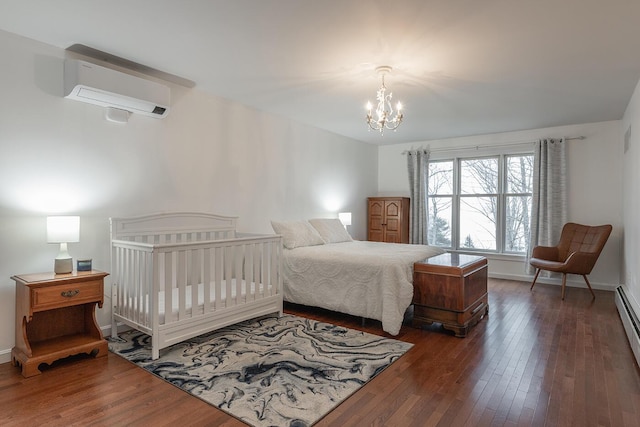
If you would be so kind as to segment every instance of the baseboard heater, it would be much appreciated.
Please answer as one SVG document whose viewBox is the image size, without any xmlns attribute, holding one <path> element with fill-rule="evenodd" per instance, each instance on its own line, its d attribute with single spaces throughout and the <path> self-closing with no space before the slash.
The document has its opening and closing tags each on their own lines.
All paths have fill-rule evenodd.
<svg viewBox="0 0 640 427">
<path fill-rule="evenodd" d="M 615 302 L 632 350 L 634 354 L 637 363 L 640 367 L 640 322 L 626 295 L 622 286 L 618 286 L 616 290 Z"/>
</svg>

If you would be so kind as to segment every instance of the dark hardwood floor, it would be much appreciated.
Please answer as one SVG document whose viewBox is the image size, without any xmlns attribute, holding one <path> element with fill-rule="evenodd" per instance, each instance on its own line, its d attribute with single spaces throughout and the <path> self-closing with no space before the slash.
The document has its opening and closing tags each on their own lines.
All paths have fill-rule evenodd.
<svg viewBox="0 0 640 427">
<path fill-rule="evenodd" d="M 464 339 L 453 337 L 435 325 L 421 330 L 405 326 L 395 338 L 415 344 L 410 351 L 321 420 L 316 426 L 625 426 L 640 426 L 640 372 L 628 344 L 610 292 L 597 291 L 594 302 L 586 289 L 568 288 L 565 301 L 560 300 L 560 287 L 538 284 L 531 293 L 527 283 L 502 280 L 489 280 L 490 313 Z M 9 363 L 0 365 L 0 426 L 68 425 L 143 426 L 179 425 L 240 426 L 245 424 L 116 356 L 110 354 L 100 359 L 82 358 L 60 362 L 39 376 L 26 379 Z M 288 305 L 287 312 L 382 335 L 379 322 L 369 321 L 362 327 L 360 319 L 330 312 Z"/>
</svg>

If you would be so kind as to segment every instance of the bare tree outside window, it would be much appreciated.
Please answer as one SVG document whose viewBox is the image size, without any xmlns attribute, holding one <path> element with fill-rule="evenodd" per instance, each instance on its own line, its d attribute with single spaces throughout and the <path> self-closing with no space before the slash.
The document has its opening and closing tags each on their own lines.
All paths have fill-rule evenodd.
<svg viewBox="0 0 640 427">
<path fill-rule="evenodd" d="M 497 250 L 497 235 L 499 168 L 498 157 L 491 158 L 469 159 L 460 160 L 460 239 L 459 246 L 471 249 Z"/>
<path fill-rule="evenodd" d="M 528 246 L 529 235 L 533 166 L 533 154 L 517 154 L 430 162 L 429 169 L 428 202 L 429 244 L 455 249 L 494 251 L 509 253 L 525 253 Z M 459 176 L 458 185 L 454 182 L 454 176 Z"/>
<path fill-rule="evenodd" d="M 441 162 L 429 162 L 428 191 L 428 240 L 430 244 L 437 246 L 451 248 L 452 202 L 454 189 L 453 174 L 453 161 L 445 161 Z"/>
<path fill-rule="evenodd" d="M 506 212 L 505 243 L 504 250 L 507 252 L 526 252 L 529 245 L 530 231 L 530 221 L 533 184 L 532 180 L 533 174 L 533 155 L 521 155 L 519 156 L 510 156 L 506 158 L 506 194 L 505 198 Z"/>
</svg>

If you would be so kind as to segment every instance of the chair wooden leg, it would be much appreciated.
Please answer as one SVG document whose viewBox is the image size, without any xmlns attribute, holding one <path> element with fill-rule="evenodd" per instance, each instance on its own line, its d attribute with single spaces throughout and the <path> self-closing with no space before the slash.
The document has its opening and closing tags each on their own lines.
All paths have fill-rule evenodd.
<svg viewBox="0 0 640 427">
<path fill-rule="evenodd" d="M 562 280 L 562 286 L 561 295 L 561 299 L 564 300 L 565 296 L 566 278 L 566 273 L 563 273 Z"/>
<path fill-rule="evenodd" d="M 530 290 L 532 290 L 535 284 L 539 274 L 541 270 L 538 267 L 536 270 L 536 273 L 534 277 L 533 281 L 531 285 Z"/>
<path fill-rule="evenodd" d="M 583 277 L 592 295 L 592 298 L 595 299 L 595 295 L 593 291 L 589 281 L 587 277 L 587 275 L 583 275 Z"/>
</svg>

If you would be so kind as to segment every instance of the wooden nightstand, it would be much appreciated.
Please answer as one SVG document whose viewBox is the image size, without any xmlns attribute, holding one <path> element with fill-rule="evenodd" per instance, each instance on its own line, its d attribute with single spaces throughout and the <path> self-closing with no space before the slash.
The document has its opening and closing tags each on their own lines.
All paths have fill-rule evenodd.
<svg viewBox="0 0 640 427">
<path fill-rule="evenodd" d="M 413 325 L 417 327 L 435 322 L 441 323 L 444 328 L 451 330 L 459 337 L 465 337 L 470 327 L 474 325 L 488 313 L 487 272 L 487 258 L 480 256 L 445 253 L 414 264 L 414 312 Z"/>
<path fill-rule="evenodd" d="M 16 283 L 16 307 L 15 346 L 12 350 L 12 361 L 14 366 L 22 366 L 22 376 L 28 377 L 40 374 L 39 365 L 43 363 L 50 364 L 59 359 L 78 354 L 87 353 L 97 357 L 106 356 L 108 350 L 106 341 L 103 337 L 95 318 L 95 306 L 103 307 L 104 279 L 108 273 L 93 270 L 85 272 L 74 272 L 66 274 L 43 273 L 18 275 L 11 277 Z"/>
</svg>

